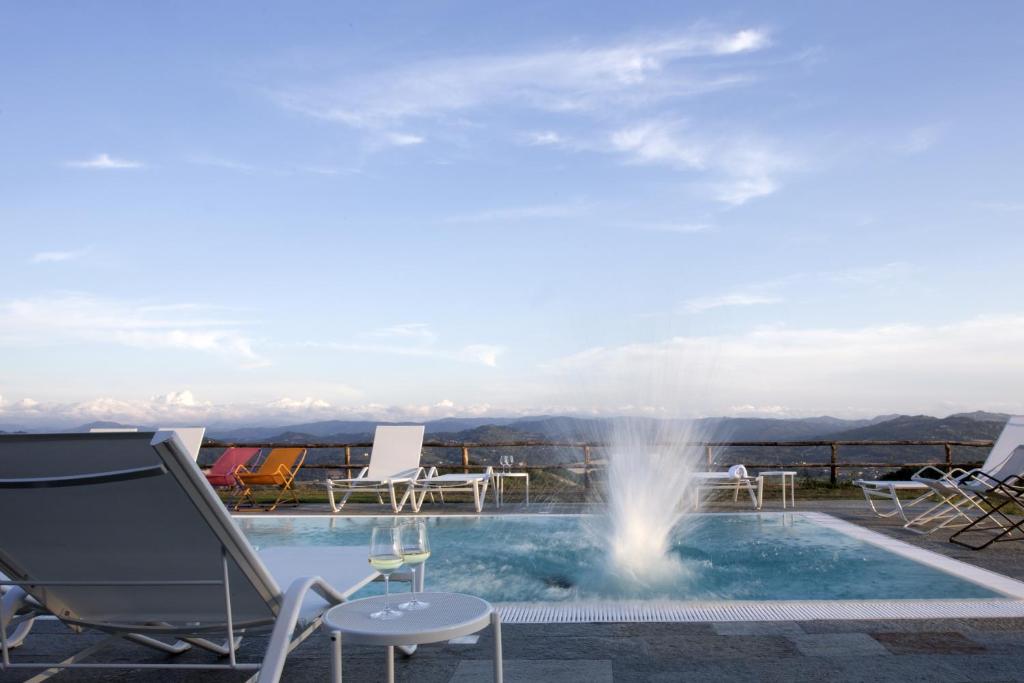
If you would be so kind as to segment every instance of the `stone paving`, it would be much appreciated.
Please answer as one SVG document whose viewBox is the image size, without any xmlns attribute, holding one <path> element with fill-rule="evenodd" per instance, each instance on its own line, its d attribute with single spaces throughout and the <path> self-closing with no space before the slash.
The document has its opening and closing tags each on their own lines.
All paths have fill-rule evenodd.
<svg viewBox="0 0 1024 683">
<path fill-rule="evenodd" d="M 1024 681 L 1024 619 L 943 620 L 832 621 L 683 624 L 590 624 L 504 625 L 503 632 L 506 682 L 703 681 Z M 1024 580 L 1024 544 L 1003 544 L 975 553 L 946 542 L 947 535 L 922 536 L 902 530 L 897 522 L 875 518 L 861 501 L 817 501 L 801 503 L 799 509 L 827 512 L 917 545 Z M 491 680 L 492 639 L 486 630 L 475 644 L 443 644 L 423 646 L 411 657 L 397 656 L 396 680 L 429 683 L 464 683 Z M 19 655 L 63 657 L 93 641 L 95 636 L 75 635 L 53 621 L 38 625 Z M 290 656 L 284 681 L 328 680 L 328 638 L 317 633 Z M 172 674 L 165 672 L 130 670 L 119 672 L 67 672 L 57 678 L 72 681 L 128 680 L 148 681 L 240 681 L 246 677 L 237 673 Z M 345 681 L 383 681 L 383 652 L 380 648 L 345 647 Z M 161 655 L 146 655 L 135 646 L 118 646 L 106 651 L 107 658 L 138 661 L 139 654 L 161 662 Z M 246 639 L 239 657 L 260 657 L 262 638 Z M 174 661 L 213 661 L 209 655 L 189 652 Z M 1 682 L 24 680 L 28 674 L 0 674 Z M 352 513 L 379 513 L 379 506 L 361 506 Z M 581 506 L 558 506 L 557 512 L 581 511 Z M 776 509 L 778 501 L 767 501 L 766 510 Z M 731 503 L 715 509 L 733 509 Z"/>
</svg>

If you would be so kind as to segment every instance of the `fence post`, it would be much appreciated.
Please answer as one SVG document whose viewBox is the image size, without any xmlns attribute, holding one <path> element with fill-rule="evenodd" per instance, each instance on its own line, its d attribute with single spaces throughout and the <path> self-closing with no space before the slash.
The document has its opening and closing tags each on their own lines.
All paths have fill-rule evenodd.
<svg viewBox="0 0 1024 683">
<path fill-rule="evenodd" d="M 833 488 L 837 485 L 837 465 L 838 457 L 837 457 L 839 445 L 833 442 L 831 446 L 830 473 L 830 483 Z"/>
<path fill-rule="evenodd" d="M 706 463 L 708 471 L 710 471 L 712 467 L 713 463 L 713 454 L 711 445 L 706 445 L 705 449 L 706 451 Z"/>
<path fill-rule="evenodd" d="M 583 445 L 584 457 L 584 486 L 585 490 L 589 491 L 591 486 L 590 477 L 591 449 L 589 445 Z"/>
<path fill-rule="evenodd" d="M 350 479 L 352 478 L 351 467 L 351 446 L 346 445 L 344 450 L 345 452 L 346 478 Z"/>
<path fill-rule="evenodd" d="M 469 446 L 462 446 L 462 462 L 465 474 L 469 473 Z"/>
<path fill-rule="evenodd" d="M 944 443 L 945 452 L 946 466 L 947 472 L 951 472 L 953 463 L 952 458 L 952 445 L 948 442 Z"/>
</svg>

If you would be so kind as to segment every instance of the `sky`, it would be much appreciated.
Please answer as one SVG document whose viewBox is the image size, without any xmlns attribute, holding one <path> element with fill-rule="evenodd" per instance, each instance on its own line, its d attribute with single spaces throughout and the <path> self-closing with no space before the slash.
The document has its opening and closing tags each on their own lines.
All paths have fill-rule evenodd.
<svg viewBox="0 0 1024 683">
<path fill-rule="evenodd" d="M 963 410 L 1024 411 L 1024 312 L 1020 258 L 1024 253 L 1024 53 L 1018 33 L 1024 14 L 1021 3 L 701 2 L 334 3 L 292 2 L 68 3 L 43 1 L 0 5 L 0 426 L 96 421 L 282 423 L 352 417 L 399 419 L 552 413 L 859 417 L 894 412 L 943 415 Z"/>
</svg>

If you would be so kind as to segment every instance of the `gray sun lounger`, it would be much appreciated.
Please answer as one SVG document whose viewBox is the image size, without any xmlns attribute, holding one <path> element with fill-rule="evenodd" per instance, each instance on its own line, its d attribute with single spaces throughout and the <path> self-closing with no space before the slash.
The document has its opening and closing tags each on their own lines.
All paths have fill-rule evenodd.
<svg viewBox="0 0 1024 683">
<path fill-rule="evenodd" d="M 272 549 L 258 554 L 232 520 L 179 438 L 172 432 L 116 433 L 0 436 L 0 519 L 18 521 L 0 525 L 0 571 L 9 578 L 0 613 L 0 669 L 44 669 L 34 680 L 42 680 L 67 667 L 253 671 L 260 681 L 278 681 L 288 653 L 317 629 L 327 608 L 343 601 L 378 575 L 366 562 L 366 548 L 344 547 L 305 549 L 298 558 L 292 549 Z M 61 661 L 26 662 L 12 656 L 11 647 L 24 638 L 24 625 L 36 616 L 49 614 L 76 630 L 96 630 L 107 638 Z M 108 643 L 126 640 L 173 655 L 195 646 L 223 656 L 217 663 L 82 663 Z M 271 631 L 262 662 L 240 662 L 235 657 L 240 636 Z"/>
</svg>

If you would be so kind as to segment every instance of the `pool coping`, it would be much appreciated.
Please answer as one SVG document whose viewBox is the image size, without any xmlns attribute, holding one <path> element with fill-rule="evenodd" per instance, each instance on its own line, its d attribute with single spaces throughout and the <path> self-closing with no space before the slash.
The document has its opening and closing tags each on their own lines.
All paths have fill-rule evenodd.
<svg viewBox="0 0 1024 683">
<path fill-rule="evenodd" d="M 603 601 L 563 603 L 511 602 L 494 603 L 504 623 L 514 624 L 589 623 L 652 623 L 765 622 L 831 620 L 999 618 L 1024 618 L 1024 582 L 905 542 L 821 512 L 797 511 L 772 513 L 757 512 L 728 514 L 787 514 L 801 517 L 821 526 L 881 548 L 897 555 L 986 588 L 1005 597 L 976 599 L 847 600 L 699 601 Z M 366 519 L 379 516 L 358 515 L 303 515 L 302 518 Z M 524 513 L 530 516 L 584 516 L 571 513 L 546 514 Z M 444 517 L 477 517 L 489 515 L 465 514 Z M 286 515 L 268 515 L 256 518 L 291 517 Z M 254 519 L 248 515 L 238 515 L 239 519 Z"/>
</svg>

